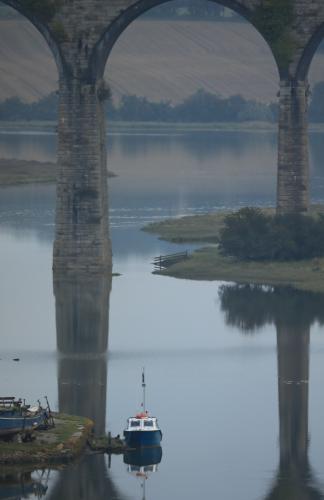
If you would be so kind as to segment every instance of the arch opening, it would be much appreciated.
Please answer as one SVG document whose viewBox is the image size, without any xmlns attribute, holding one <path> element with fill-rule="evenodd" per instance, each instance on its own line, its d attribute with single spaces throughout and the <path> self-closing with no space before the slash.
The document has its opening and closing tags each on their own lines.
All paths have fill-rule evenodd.
<svg viewBox="0 0 324 500">
<path fill-rule="evenodd" d="M 53 36 L 49 27 L 38 18 L 32 14 L 29 10 L 22 7 L 21 3 L 16 0 L 1 0 L 1 4 L 16 12 L 31 23 L 42 36 L 45 41 L 50 49 L 56 64 L 57 70 L 59 74 L 61 74 L 64 63 L 63 57 L 59 46 L 56 42 Z"/>
<path fill-rule="evenodd" d="M 32 22 L 19 12 L 0 1 L 1 31 L 1 55 L 3 71 L 0 84 L 0 99 L 2 100 L 9 98 L 16 97 L 27 103 L 31 103 L 45 97 L 49 94 L 57 90 L 57 84 L 59 73 L 57 62 L 48 44 L 42 35 Z"/>
<path fill-rule="evenodd" d="M 318 39 L 309 52 L 310 46 L 306 47 L 304 55 L 306 61 L 307 56 L 307 64 L 299 74 L 299 79 L 303 78 L 308 81 L 309 85 L 308 119 L 309 127 L 310 163 L 310 191 L 312 203 L 322 203 L 324 198 L 323 181 L 324 183 L 323 156 L 324 152 L 323 145 L 323 140 L 322 125 L 324 122 L 324 26 L 323 26 L 321 38 L 317 32 Z"/>
<path fill-rule="evenodd" d="M 236 94 L 242 94 L 245 99 L 270 103 L 276 100 L 277 92 L 278 72 L 271 53 L 262 38 L 250 23 L 238 20 L 212 23 L 187 20 L 158 20 L 158 25 L 164 27 L 158 35 L 156 20 L 139 18 L 129 25 L 118 40 L 108 58 L 106 76 L 114 95 L 119 91 L 118 98 L 123 94 L 142 96 L 157 104 L 161 101 L 171 101 L 173 107 L 178 107 L 182 100 L 188 99 L 203 89 L 191 103 L 197 102 L 199 97 L 204 98 L 204 92 L 230 100 Z M 177 197 L 181 206 L 188 201 L 187 194 L 203 199 L 204 191 L 212 199 L 215 180 L 221 184 L 226 197 L 234 201 L 235 184 L 230 177 L 242 180 L 240 192 L 246 195 L 244 203 L 249 203 L 247 196 L 249 188 L 243 175 L 255 177 L 257 166 L 248 156 L 254 147 L 252 139 L 235 137 L 231 139 L 206 136 L 198 142 L 182 139 L 177 144 L 166 141 L 130 139 L 121 140 L 110 139 L 109 167 L 123 178 L 131 172 L 130 166 L 120 160 L 115 166 L 115 158 L 127 153 L 127 148 L 139 148 L 132 160 L 132 170 L 139 168 L 138 172 L 145 181 L 141 188 L 149 203 L 149 192 L 158 198 L 157 185 L 164 190 L 171 203 Z M 271 204 L 275 199 L 275 185 L 277 160 L 276 137 L 273 133 L 265 145 L 266 157 L 260 166 L 271 188 Z M 170 162 L 170 151 L 179 158 L 184 153 L 188 161 L 187 179 L 180 178 L 181 174 L 172 170 L 172 164 L 178 161 L 174 155 Z M 197 166 L 204 165 L 205 175 L 220 175 L 208 184 L 202 177 L 197 181 L 195 190 L 193 178 L 197 175 Z M 167 178 L 167 169 L 170 177 L 178 175 L 179 185 L 183 181 L 183 193 L 177 193 Z M 147 170 L 141 166 L 141 145 L 153 169 Z M 258 186 L 261 197 L 269 196 L 261 176 Z M 244 50 L 244 59 L 236 71 L 237 77 L 233 77 L 233 66 L 237 66 Z M 168 56 L 176 52 L 172 65 L 168 70 Z M 254 86 L 256 96 L 253 89 L 253 82 L 262 75 L 259 84 Z M 114 193 L 110 196 L 113 204 L 119 201 Z M 213 121 L 227 121 L 214 115 Z M 127 69 L 127 77 L 121 80 L 122 73 Z M 228 38 L 219 44 L 225 32 Z M 254 54 L 258 52 L 258 62 L 254 61 Z M 161 54 L 162 43 L 167 51 Z M 237 59 L 234 63 L 232 58 L 236 52 Z M 241 151 L 241 160 L 235 151 Z M 256 204 L 256 195 L 250 202 Z M 190 121 L 201 122 L 198 117 Z M 267 91 L 262 90 L 267 82 Z M 231 38 L 231 49 L 227 46 Z M 151 144 L 155 151 L 155 156 L 151 150 Z M 185 120 L 175 119 L 180 122 Z"/>
<path fill-rule="evenodd" d="M 103 34 L 95 47 L 90 62 L 90 68 L 92 73 L 102 77 L 110 54 L 113 47 L 126 28 L 135 20 L 152 9 L 161 5 L 170 3 L 170 0 L 140 0 L 126 9 L 116 18 Z M 256 30 L 267 46 L 272 55 L 279 76 L 280 74 L 280 69 L 271 47 L 262 34 L 253 23 L 253 13 L 239 1 L 235 0 L 206 0 L 206 3 L 210 3 L 225 7 L 227 9 L 232 11 L 246 21 Z"/>
<path fill-rule="evenodd" d="M 0 2 L 0 29 L 1 63 L 2 73 L 0 81 L 0 115 L 1 123 L 9 122 L 9 130 L 37 130 L 48 122 L 55 122 L 57 114 L 58 101 L 56 93 L 59 75 L 57 61 L 44 37 L 35 24 L 19 11 L 11 6 L 9 2 Z M 2 135 L 0 147 L 1 151 L 1 164 L 2 176 L 1 185 L 10 185 L 20 183 L 42 182 L 47 179 L 54 182 L 56 175 L 57 147 L 56 138 L 50 135 L 41 135 L 37 137 L 27 133 L 13 136 Z M 48 185 L 46 189 L 51 197 L 53 196 L 52 186 Z M 55 125 L 49 124 L 51 131 Z M 33 125 L 32 121 L 39 122 Z"/>
<path fill-rule="evenodd" d="M 307 74 L 305 76 L 309 82 L 310 90 L 310 95 L 309 118 L 311 122 L 317 122 L 319 123 L 324 121 L 324 109 L 322 97 L 323 97 L 324 83 L 324 30 L 323 35 L 322 41 L 318 44 L 315 52 L 313 55 L 309 65 Z"/>
<path fill-rule="evenodd" d="M 324 38 L 324 22 L 313 34 L 307 44 L 300 59 L 296 72 L 296 80 L 303 80 L 307 79 L 311 68 L 314 57 L 318 50 Z"/>
<path fill-rule="evenodd" d="M 171 13 L 170 17 L 153 15 L 159 8 L 151 9 L 131 23 L 122 33 L 114 45 L 114 50 L 109 53 L 105 73 L 114 93 L 145 95 L 141 91 L 142 86 L 146 91 L 145 97 L 155 100 L 179 101 L 200 89 L 227 97 L 242 93 L 246 99 L 262 102 L 276 101 L 278 88 L 278 74 L 276 65 L 270 49 L 256 29 L 233 11 L 228 10 L 226 18 L 218 17 L 211 21 L 207 18 L 174 15 L 173 11 L 177 9 L 182 12 L 184 2 L 174 1 L 161 4 L 163 8 L 168 8 Z M 189 3 L 202 9 L 214 8 L 221 4 L 205 1 Z M 109 73 L 115 74 L 115 82 L 110 82 Z M 154 32 L 157 25 L 158 32 Z M 129 68 L 134 68 L 132 73 Z"/>
</svg>

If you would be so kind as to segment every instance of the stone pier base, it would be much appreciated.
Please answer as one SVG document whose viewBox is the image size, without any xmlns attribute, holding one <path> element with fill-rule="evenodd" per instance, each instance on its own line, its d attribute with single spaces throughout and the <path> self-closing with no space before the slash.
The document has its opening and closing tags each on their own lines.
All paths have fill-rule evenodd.
<svg viewBox="0 0 324 500">
<path fill-rule="evenodd" d="M 93 272 L 111 270 L 111 246 L 108 227 L 108 196 L 106 154 L 105 122 L 102 95 L 102 82 L 89 83 L 75 78 L 61 78 L 60 89 L 58 140 L 58 166 L 56 227 L 53 258 L 53 269 L 60 272 L 77 271 Z"/>
<path fill-rule="evenodd" d="M 308 83 L 305 81 L 282 81 L 280 87 L 279 117 L 278 160 L 277 201 L 277 213 L 281 214 L 288 213 L 304 213 L 308 211 L 309 207 L 309 163 L 308 140 L 307 106 L 308 96 Z"/>
</svg>

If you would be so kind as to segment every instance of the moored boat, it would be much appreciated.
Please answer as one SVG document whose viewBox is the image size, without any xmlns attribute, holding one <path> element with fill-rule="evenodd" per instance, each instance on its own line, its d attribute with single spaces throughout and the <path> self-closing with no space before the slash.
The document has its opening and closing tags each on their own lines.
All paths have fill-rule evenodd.
<svg viewBox="0 0 324 500">
<path fill-rule="evenodd" d="M 142 377 L 143 399 L 142 406 L 142 411 L 134 416 L 127 419 L 127 426 L 124 432 L 124 436 L 126 445 L 131 448 L 138 448 L 145 447 L 160 446 L 162 438 L 162 433 L 158 425 L 157 417 L 151 417 L 145 407 L 145 387 L 146 389 L 144 369 L 143 368 Z"/>
<path fill-rule="evenodd" d="M 48 421 L 49 417 L 48 411 L 40 406 L 31 407 L 30 405 L 23 404 L 21 400 L 17 400 L 13 397 L 6 398 L 0 398 L 0 436 L 8 436 L 20 433 L 24 433 L 27 434 L 44 424 Z"/>
<path fill-rule="evenodd" d="M 137 415 L 134 417 L 130 417 L 127 421 L 127 427 L 124 432 L 125 441 L 127 445 L 132 448 L 144 447 L 149 446 L 160 446 L 161 441 L 162 437 L 162 433 L 158 426 L 157 418 L 148 416 L 147 412 L 145 412 L 145 417 L 142 413 Z"/>
</svg>

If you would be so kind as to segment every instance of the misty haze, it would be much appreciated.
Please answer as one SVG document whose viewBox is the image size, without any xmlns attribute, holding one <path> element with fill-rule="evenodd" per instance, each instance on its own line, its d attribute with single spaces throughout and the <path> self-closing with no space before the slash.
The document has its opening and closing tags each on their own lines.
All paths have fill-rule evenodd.
<svg viewBox="0 0 324 500">
<path fill-rule="evenodd" d="M 324 0 L 305 2 L 298 0 L 178 0 L 169 2 L 134 0 L 9 0 L 0 2 L 0 297 L 1 303 L 0 498 L 176 500 L 216 499 L 227 500 L 319 500 L 324 498 L 323 431 L 324 279 Z M 163 441 L 130 446 L 124 429 L 139 425 L 139 439 L 149 436 L 157 416 Z M 27 430 L 31 409 L 46 420 Z M 12 432 L 14 418 L 22 426 Z"/>
</svg>

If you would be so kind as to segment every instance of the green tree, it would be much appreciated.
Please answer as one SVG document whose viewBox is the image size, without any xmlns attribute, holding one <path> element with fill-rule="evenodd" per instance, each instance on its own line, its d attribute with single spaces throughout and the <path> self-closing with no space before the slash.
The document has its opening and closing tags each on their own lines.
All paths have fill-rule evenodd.
<svg viewBox="0 0 324 500">
<path fill-rule="evenodd" d="M 247 260 L 263 260 L 268 258 L 268 248 L 270 233 L 270 218 L 263 214 L 260 209 L 252 208 L 247 207 L 225 217 L 224 226 L 220 232 L 220 244 L 219 246 L 221 254 L 234 256 L 240 259 Z"/>
<path fill-rule="evenodd" d="M 252 208 L 245 208 L 229 215 L 224 219 L 224 226 L 220 232 L 220 242 L 219 246 L 221 254 L 232 256 L 242 260 L 275 260 L 279 261 L 307 259 L 324 256 L 324 215 L 319 215 L 315 217 L 297 214 L 292 214 L 276 216 L 266 216 L 260 209 Z"/>
</svg>

